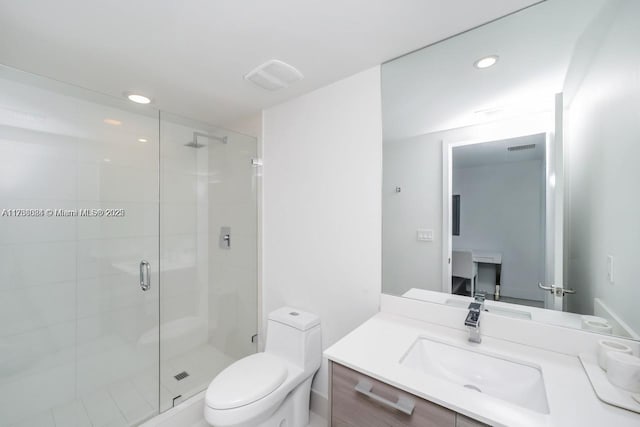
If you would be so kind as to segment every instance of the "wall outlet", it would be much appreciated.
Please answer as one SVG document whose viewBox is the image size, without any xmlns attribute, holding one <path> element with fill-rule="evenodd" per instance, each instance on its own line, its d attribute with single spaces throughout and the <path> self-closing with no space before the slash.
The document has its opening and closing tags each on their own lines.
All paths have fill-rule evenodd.
<svg viewBox="0 0 640 427">
<path fill-rule="evenodd" d="M 431 229 L 418 229 L 416 235 L 417 237 L 417 241 L 425 241 L 432 242 L 433 240 L 433 230 Z"/>
<path fill-rule="evenodd" d="M 606 265 L 607 272 L 607 276 L 609 283 L 613 284 L 614 282 L 614 258 L 612 255 L 608 255 L 607 258 L 607 267 Z"/>
</svg>

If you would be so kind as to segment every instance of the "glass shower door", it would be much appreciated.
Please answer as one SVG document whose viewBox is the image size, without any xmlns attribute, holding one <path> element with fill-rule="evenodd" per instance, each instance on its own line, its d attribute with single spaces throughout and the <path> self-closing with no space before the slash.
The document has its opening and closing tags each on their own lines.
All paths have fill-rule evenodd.
<svg viewBox="0 0 640 427">
<path fill-rule="evenodd" d="M 123 102 L 0 66 L 0 426 L 133 426 L 159 412 L 159 168 L 158 111 L 134 108 Z"/>
<path fill-rule="evenodd" d="M 256 351 L 257 315 L 257 187 L 260 177 L 251 160 L 256 157 L 257 143 L 255 138 L 161 112 L 160 128 L 161 174 L 161 351 L 161 412 L 207 388 L 212 379 L 229 364 Z"/>
</svg>

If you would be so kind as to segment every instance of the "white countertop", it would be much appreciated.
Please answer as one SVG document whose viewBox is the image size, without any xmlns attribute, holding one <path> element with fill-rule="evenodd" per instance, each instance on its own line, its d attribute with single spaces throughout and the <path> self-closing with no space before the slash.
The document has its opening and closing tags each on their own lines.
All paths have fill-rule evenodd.
<svg viewBox="0 0 640 427">
<path fill-rule="evenodd" d="M 597 398 L 577 357 L 571 356 L 490 337 L 484 336 L 481 344 L 469 344 L 467 332 L 388 313 L 378 313 L 324 352 L 326 358 L 450 409 L 494 426 L 559 426 L 566 427 L 577 426 L 640 427 L 640 415 L 605 404 Z M 461 387 L 453 383 L 411 370 L 399 363 L 414 342 L 421 336 L 431 337 L 471 348 L 479 346 L 486 351 L 503 354 L 509 357 L 540 366 L 543 373 L 550 413 L 542 414 L 514 405 L 491 396 Z"/>
</svg>

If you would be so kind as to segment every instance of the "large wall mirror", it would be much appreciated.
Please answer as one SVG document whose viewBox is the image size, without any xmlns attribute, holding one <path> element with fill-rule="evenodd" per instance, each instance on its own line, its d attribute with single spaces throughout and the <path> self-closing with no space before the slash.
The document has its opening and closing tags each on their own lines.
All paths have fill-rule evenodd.
<svg viewBox="0 0 640 427">
<path fill-rule="evenodd" d="M 382 67 L 383 143 L 383 293 L 466 307 L 474 294 L 484 293 L 488 310 L 503 315 L 638 339 L 640 335 L 640 110 L 640 6 L 638 0 L 548 0 L 475 29 L 385 63 Z"/>
</svg>

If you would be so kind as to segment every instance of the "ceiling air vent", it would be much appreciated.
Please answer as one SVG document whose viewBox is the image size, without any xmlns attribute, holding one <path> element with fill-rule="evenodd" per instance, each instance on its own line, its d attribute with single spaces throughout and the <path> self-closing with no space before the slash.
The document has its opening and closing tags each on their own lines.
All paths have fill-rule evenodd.
<svg viewBox="0 0 640 427">
<path fill-rule="evenodd" d="M 285 88 L 295 82 L 303 79 L 302 73 L 294 67 L 284 62 L 275 59 L 266 62 L 245 75 L 244 78 L 265 89 L 273 91 Z"/>
<path fill-rule="evenodd" d="M 508 151 L 512 152 L 513 151 L 517 151 L 533 149 L 535 148 L 536 144 L 526 144 L 528 145 L 511 146 L 507 147 Z"/>
</svg>

